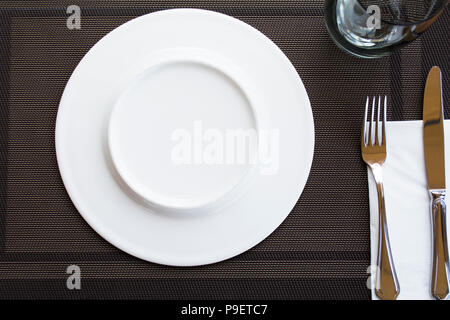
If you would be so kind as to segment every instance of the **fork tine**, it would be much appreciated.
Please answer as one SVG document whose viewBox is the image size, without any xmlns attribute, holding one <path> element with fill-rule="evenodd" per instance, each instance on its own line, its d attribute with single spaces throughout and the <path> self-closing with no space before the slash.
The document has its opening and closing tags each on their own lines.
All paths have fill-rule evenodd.
<svg viewBox="0 0 450 320">
<path fill-rule="evenodd" d="M 369 96 L 367 96 L 363 121 L 362 127 L 361 138 L 361 144 L 364 146 L 366 146 L 368 142 L 367 135 L 368 137 L 367 124 L 367 120 L 369 101 Z"/>
<path fill-rule="evenodd" d="M 380 136 L 379 122 L 380 118 L 381 100 L 381 96 L 379 96 L 378 103 L 378 105 L 376 109 L 376 114 L 377 112 L 376 119 L 375 137 L 375 144 L 377 145 L 381 145 Z"/>
<path fill-rule="evenodd" d="M 383 115 L 382 130 L 382 145 L 386 145 L 386 126 L 385 124 L 387 120 L 387 97 L 385 94 L 384 101 Z"/>
<path fill-rule="evenodd" d="M 372 146 L 373 144 L 373 130 L 374 124 L 373 126 L 374 116 L 375 101 L 375 97 L 374 95 L 373 99 L 371 111 L 371 117 L 369 125 L 369 131 L 368 144 Z"/>
</svg>

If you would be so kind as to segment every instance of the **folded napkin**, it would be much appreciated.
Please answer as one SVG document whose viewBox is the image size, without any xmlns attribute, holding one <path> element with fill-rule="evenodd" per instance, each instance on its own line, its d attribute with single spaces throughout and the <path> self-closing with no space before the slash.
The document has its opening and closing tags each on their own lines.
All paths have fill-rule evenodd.
<svg viewBox="0 0 450 320">
<path fill-rule="evenodd" d="M 397 299 L 433 299 L 431 292 L 432 246 L 432 230 L 429 195 L 427 188 L 427 181 L 424 158 L 422 121 L 403 121 L 386 123 L 387 139 L 387 158 L 383 168 L 383 172 L 387 220 L 391 247 L 400 287 L 400 293 Z M 376 186 L 372 174 L 368 171 L 370 214 L 371 251 L 371 265 L 376 267 L 378 239 L 378 210 Z M 450 120 L 444 122 L 445 141 L 446 149 L 445 155 L 446 161 L 446 186 L 450 189 L 449 179 L 450 171 Z M 372 267 L 372 298 L 377 299 L 374 288 L 375 278 L 375 267 Z M 447 222 L 449 232 L 450 225 L 448 217 Z M 450 203 L 447 193 L 447 205 Z"/>
</svg>

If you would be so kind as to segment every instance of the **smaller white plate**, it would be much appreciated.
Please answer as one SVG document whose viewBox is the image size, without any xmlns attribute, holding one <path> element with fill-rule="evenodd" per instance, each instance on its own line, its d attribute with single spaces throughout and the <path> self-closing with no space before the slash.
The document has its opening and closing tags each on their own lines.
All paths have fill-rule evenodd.
<svg viewBox="0 0 450 320">
<path fill-rule="evenodd" d="M 62 179 L 73 202 L 86 221 L 104 238 L 119 248 L 142 259 L 163 264 L 182 266 L 202 265 L 223 260 L 244 252 L 268 236 L 287 216 L 299 198 L 308 177 L 314 148 L 314 132 L 312 114 L 307 94 L 293 66 L 277 46 L 255 29 L 236 19 L 214 12 L 192 9 L 175 9 L 150 14 L 130 21 L 111 32 L 96 44 L 80 62 L 69 81 L 62 97 L 56 125 L 56 151 Z M 246 140 L 248 153 L 240 161 L 238 153 L 230 156 L 230 148 L 216 146 L 228 143 L 236 132 L 256 132 L 258 138 Z M 224 150 L 223 162 L 217 162 L 217 150 Z M 256 161 L 248 161 L 250 155 L 256 156 Z"/>
<path fill-rule="evenodd" d="M 109 122 L 108 135 L 108 148 L 116 174 L 123 186 L 140 200 L 158 210 L 176 212 L 185 211 L 196 212 L 213 210 L 226 200 L 232 201 L 249 181 L 254 172 L 255 165 L 249 162 L 239 163 L 216 163 L 211 159 L 212 164 L 204 163 L 203 155 L 205 147 L 212 144 L 201 137 L 200 153 L 194 154 L 195 134 L 221 134 L 228 130 L 257 130 L 257 96 L 246 84 L 246 80 L 231 63 L 222 57 L 200 49 L 177 48 L 160 52 L 149 59 L 147 69 L 134 80 L 121 96 L 113 109 Z M 190 157 L 185 161 L 175 159 L 176 145 L 178 141 L 184 138 L 184 134 L 189 135 Z M 250 147 L 257 153 L 256 142 Z"/>
</svg>

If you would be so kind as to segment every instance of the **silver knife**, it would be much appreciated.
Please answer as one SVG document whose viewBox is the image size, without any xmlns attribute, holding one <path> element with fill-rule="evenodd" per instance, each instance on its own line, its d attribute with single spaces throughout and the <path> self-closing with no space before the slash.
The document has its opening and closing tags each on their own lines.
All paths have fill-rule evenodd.
<svg viewBox="0 0 450 320">
<path fill-rule="evenodd" d="M 436 299 L 447 299 L 449 295 L 449 283 L 450 273 L 446 226 L 446 210 L 445 197 L 446 193 L 445 176 L 444 132 L 441 75 L 440 68 L 435 66 L 430 71 L 427 78 L 424 95 L 423 116 L 423 132 L 425 160 L 428 183 L 428 187 L 430 195 L 433 233 L 433 255 L 432 278 L 432 284 L 431 288 L 432 294 Z"/>
</svg>

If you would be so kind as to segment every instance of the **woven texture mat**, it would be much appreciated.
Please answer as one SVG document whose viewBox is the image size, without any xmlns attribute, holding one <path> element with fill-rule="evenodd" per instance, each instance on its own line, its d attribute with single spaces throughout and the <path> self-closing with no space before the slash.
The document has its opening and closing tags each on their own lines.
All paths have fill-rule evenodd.
<svg viewBox="0 0 450 320">
<path fill-rule="evenodd" d="M 67 298 L 227 299 L 370 299 L 370 292 L 366 287 L 369 258 L 369 217 L 366 169 L 361 160 L 359 146 L 360 123 L 366 95 L 387 94 L 390 98 L 389 120 L 420 119 L 424 84 L 427 72 L 432 65 L 439 65 L 443 69 L 444 89 L 448 88 L 449 70 L 449 16 L 448 9 L 422 37 L 391 56 L 376 60 L 358 59 L 341 52 L 332 42 L 326 31 L 323 16 L 323 1 L 316 0 L 166 1 L 76 1 L 81 8 L 81 30 L 69 30 L 66 26 L 66 9 L 73 1 L 2 1 L 0 5 L 0 298 Z M 195 7 L 213 10 L 234 16 L 259 29 L 276 43 L 292 61 L 304 83 L 311 101 L 315 122 L 316 145 L 313 166 L 304 192 L 288 218 L 270 237 L 246 253 L 227 261 L 208 266 L 188 268 L 167 267 L 145 262 L 130 256 L 112 246 L 95 233 L 79 215 L 66 193 L 59 174 L 54 147 L 54 126 L 60 98 L 66 83 L 77 64 L 88 50 L 108 32 L 134 17 L 155 11 L 175 7 Z M 81 268 L 81 290 L 68 290 L 66 286 L 66 268 L 73 263 Z M 445 90 L 444 103 L 448 104 L 449 90 Z"/>
</svg>

